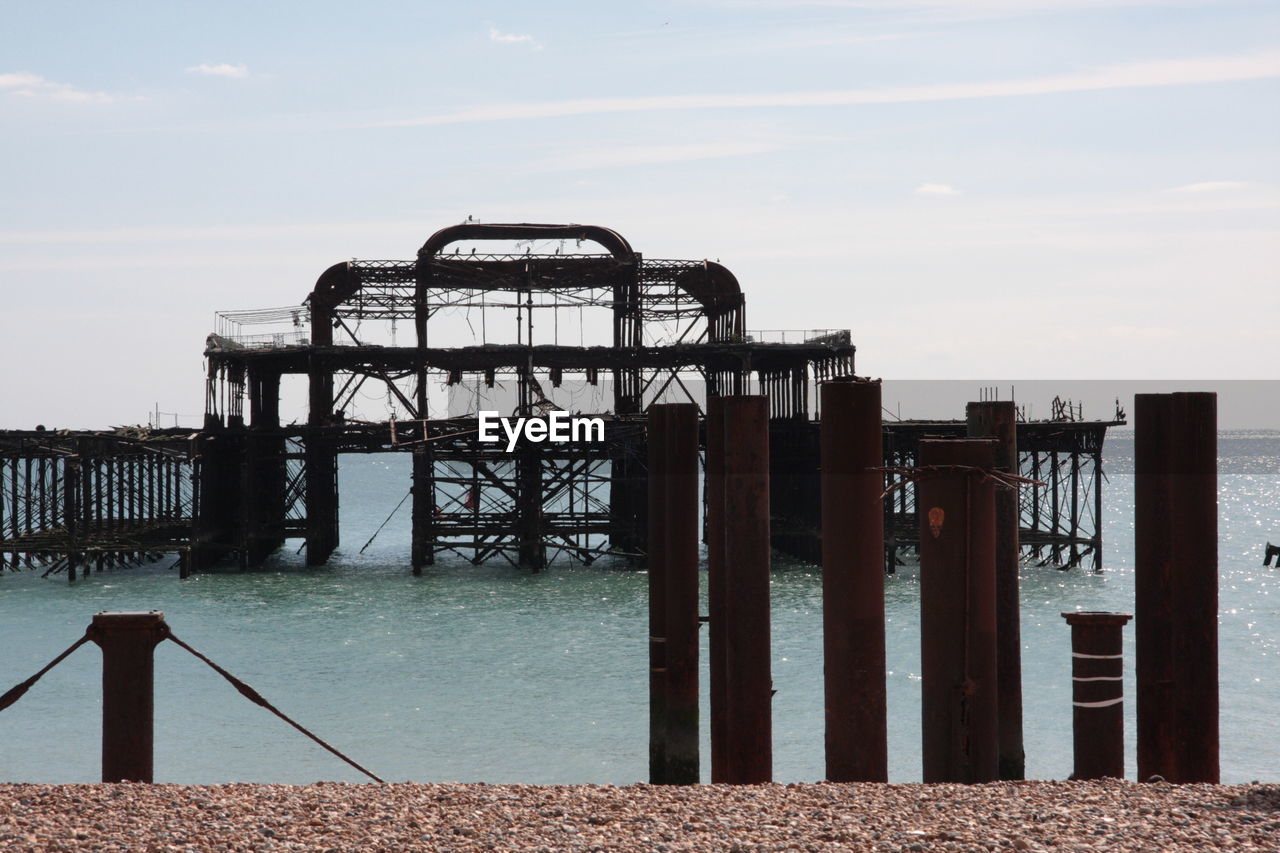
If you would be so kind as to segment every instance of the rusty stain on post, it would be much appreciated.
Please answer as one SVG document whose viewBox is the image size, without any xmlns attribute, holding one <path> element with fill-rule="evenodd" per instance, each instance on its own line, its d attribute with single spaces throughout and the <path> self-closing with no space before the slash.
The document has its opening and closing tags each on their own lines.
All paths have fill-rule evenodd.
<svg viewBox="0 0 1280 853">
<path fill-rule="evenodd" d="M 1124 778 L 1123 650 L 1122 628 L 1133 617 L 1126 613 L 1100 612 L 1062 612 L 1062 616 L 1071 627 L 1073 690 L 1073 744 L 1074 766 L 1072 779 Z"/>
<path fill-rule="evenodd" d="M 884 556 L 883 456 L 881 414 L 881 386 L 879 381 L 824 382 L 821 387 L 821 480 L 826 777 L 830 782 L 887 781 L 887 720 L 885 671 Z"/>
</svg>

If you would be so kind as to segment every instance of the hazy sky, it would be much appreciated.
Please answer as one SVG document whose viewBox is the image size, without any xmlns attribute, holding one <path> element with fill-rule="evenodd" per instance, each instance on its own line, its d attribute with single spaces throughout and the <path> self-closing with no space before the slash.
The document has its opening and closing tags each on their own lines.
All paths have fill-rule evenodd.
<svg viewBox="0 0 1280 853">
<path fill-rule="evenodd" d="M 0 427 L 94 426 L 145 421 L 152 406 L 196 416 L 202 409 L 202 347 L 216 310 L 298 304 L 325 266 L 346 258 L 411 258 L 429 233 L 472 215 L 484 221 L 587 222 L 615 227 L 648 257 L 720 258 L 745 286 L 750 328 L 851 327 L 862 373 L 899 378 L 1276 378 L 1280 332 L 1280 2 L 1109 0 L 830 0 L 826 2 L 80 3 L 0 2 Z"/>
</svg>

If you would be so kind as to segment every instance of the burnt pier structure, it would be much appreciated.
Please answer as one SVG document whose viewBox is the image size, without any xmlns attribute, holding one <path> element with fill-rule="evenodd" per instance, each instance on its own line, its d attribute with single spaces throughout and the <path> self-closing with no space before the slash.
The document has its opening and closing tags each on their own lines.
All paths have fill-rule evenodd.
<svg viewBox="0 0 1280 853">
<path fill-rule="evenodd" d="M 341 454 L 395 452 L 410 454 L 411 565 L 415 573 L 446 552 L 477 562 L 498 558 L 535 571 L 563 555 L 589 564 L 606 553 L 645 562 L 648 530 L 647 412 L 655 402 L 680 402 L 698 405 L 704 451 L 708 401 L 725 395 L 760 394 L 768 398 L 772 545 L 779 551 L 813 563 L 821 561 L 818 382 L 853 376 L 855 348 L 848 330 L 749 332 L 744 295 L 733 273 L 715 261 L 644 258 L 617 232 L 595 226 L 467 223 L 435 232 L 411 260 L 351 260 L 327 268 L 299 306 L 220 313 L 206 344 L 205 415 L 199 430 L 0 432 L 0 566 L 63 571 L 117 565 L 156 553 L 177 553 L 184 575 L 221 565 L 255 569 L 288 540 L 302 541 L 309 565 L 322 565 L 339 545 L 338 459 Z M 1045 484 L 1021 489 L 1022 556 L 1042 565 L 1101 567 L 1101 454 L 1106 428 L 1120 421 L 1085 421 L 1058 413 L 1056 419 L 1016 424 L 1022 474 Z M 513 417 L 540 418 L 555 410 L 602 419 L 603 441 L 490 443 L 479 439 L 477 414 L 488 409 Z M 885 468 L 915 466 L 920 439 L 964 436 L 965 421 L 890 421 L 883 425 Z M 917 544 L 914 486 L 907 484 L 885 501 L 886 567 L 891 571 Z M 305 416 L 285 424 L 281 408 L 305 402 Z"/>
</svg>

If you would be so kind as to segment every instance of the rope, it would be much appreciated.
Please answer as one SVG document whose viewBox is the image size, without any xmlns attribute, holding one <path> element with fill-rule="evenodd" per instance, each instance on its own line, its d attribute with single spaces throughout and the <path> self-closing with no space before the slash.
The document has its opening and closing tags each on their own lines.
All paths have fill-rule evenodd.
<svg viewBox="0 0 1280 853">
<path fill-rule="evenodd" d="M 86 633 L 44 667 L 28 679 L 16 685 L 0 697 L 0 712 L 17 702 L 41 677 L 67 657 L 82 645 L 91 639 L 87 630 Z"/>
<path fill-rule="evenodd" d="M 205 663 L 231 683 L 245 698 L 269 711 L 357 770 L 379 783 L 386 782 L 293 720 L 276 708 L 251 687 L 178 638 L 169 630 L 167 638 Z"/>
</svg>

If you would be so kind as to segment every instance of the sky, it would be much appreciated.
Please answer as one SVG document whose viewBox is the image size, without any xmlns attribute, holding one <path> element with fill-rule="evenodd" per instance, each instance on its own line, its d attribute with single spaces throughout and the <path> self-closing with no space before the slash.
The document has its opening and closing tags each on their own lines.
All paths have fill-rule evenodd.
<svg viewBox="0 0 1280 853">
<path fill-rule="evenodd" d="M 431 232 L 464 220 L 596 223 L 618 230 L 646 257 L 715 258 L 735 272 L 745 291 L 750 329 L 851 328 L 859 373 L 898 379 L 1276 379 L 1280 298 L 1280 3 L 1221 0 L 885 0 L 473 3 L 0 2 L 0 428 L 93 427 L 145 422 L 155 407 L 195 426 L 203 407 L 202 348 L 216 311 L 300 304 L 326 266 L 350 258 L 410 258 Z"/>
</svg>

